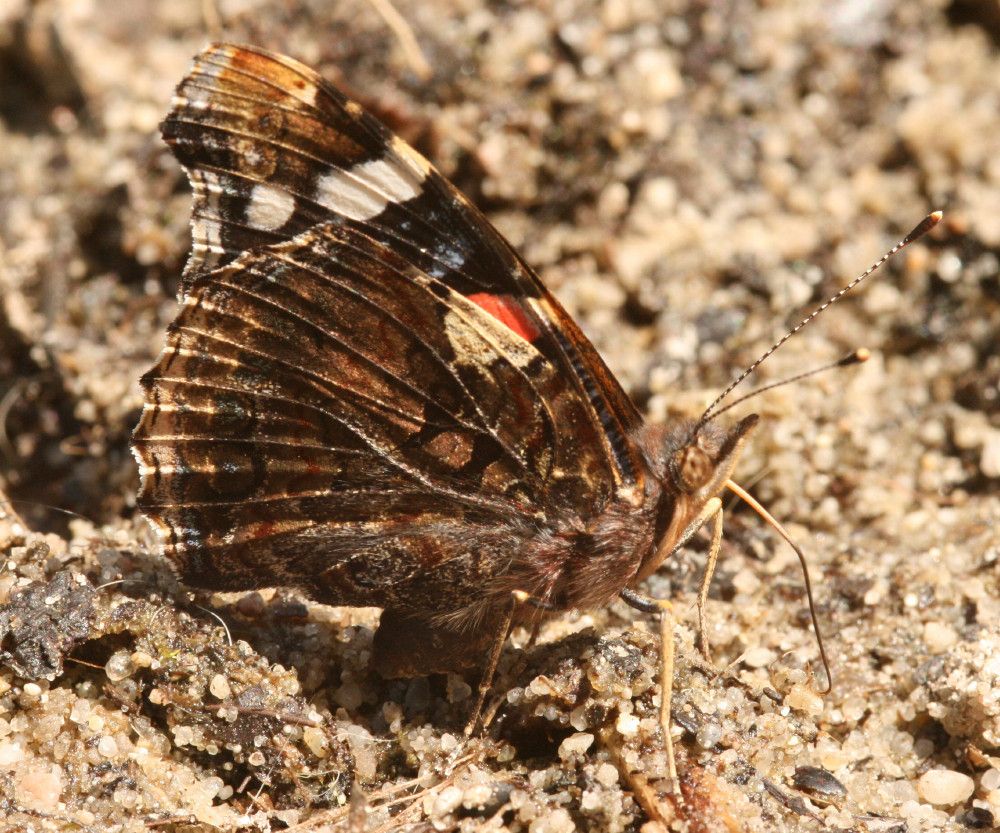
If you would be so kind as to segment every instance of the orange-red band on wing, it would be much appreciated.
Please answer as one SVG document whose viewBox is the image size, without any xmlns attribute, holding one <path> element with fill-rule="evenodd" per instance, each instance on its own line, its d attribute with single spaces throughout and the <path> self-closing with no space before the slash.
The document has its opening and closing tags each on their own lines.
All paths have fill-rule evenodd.
<svg viewBox="0 0 1000 833">
<path fill-rule="evenodd" d="M 526 314 L 521 304 L 512 295 L 499 295 L 483 292 L 469 295 L 468 299 L 477 305 L 507 327 L 529 342 L 533 342 L 540 334 L 538 329 Z"/>
</svg>

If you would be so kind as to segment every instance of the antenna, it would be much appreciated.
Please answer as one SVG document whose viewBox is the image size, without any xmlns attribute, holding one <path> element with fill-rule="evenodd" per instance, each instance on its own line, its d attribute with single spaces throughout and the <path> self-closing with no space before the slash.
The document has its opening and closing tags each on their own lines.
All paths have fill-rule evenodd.
<svg viewBox="0 0 1000 833">
<path fill-rule="evenodd" d="M 763 393 L 804 379 L 832 369 L 864 363 L 870 359 L 871 353 L 867 348 L 861 347 L 835 361 L 769 384 L 755 388 L 746 394 L 739 397 L 713 413 L 711 418 L 715 418 L 742 403 Z"/>
<path fill-rule="evenodd" d="M 707 407 L 691 433 L 692 438 L 711 419 L 719 413 L 714 410 L 740 384 L 787 341 L 833 304 L 839 300 L 884 264 L 890 258 L 906 246 L 923 236 L 938 224 L 944 214 L 940 211 L 935 211 L 927 216 L 905 236 L 865 271 L 811 312 L 777 341 L 752 363 Z"/>
</svg>

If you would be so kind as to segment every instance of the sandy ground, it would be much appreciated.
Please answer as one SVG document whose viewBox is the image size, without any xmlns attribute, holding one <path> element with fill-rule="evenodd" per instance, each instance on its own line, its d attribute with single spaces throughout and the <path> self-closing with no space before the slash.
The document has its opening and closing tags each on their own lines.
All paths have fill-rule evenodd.
<svg viewBox="0 0 1000 833">
<path fill-rule="evenodd" d="M 731 831 L 959 831 L 1000 825 L 1000 355 L 1000 7 L 995 0 L 723 3 L 627 0 L 479 4 L 478 0 L 398 0 L 431 75 L 370 2 L 6 1 L 0 8 L 0 482 L 8 500 L 0 534 L 0 830 L 291 830 Z M 321 608 L 283 591 L 225 597 L 190 593 L 171 579 L 133 507 L 136 475 L 126 442 L 141 405 L 137 379 L 159 353 L 188 244 L 189 187 L 155 129 L 193 53 L 213 37 L 256 43 L 297 57 L 339 82 L 429 156 L 491 216 L 571 310 L 651 419 L 695 412 L 807 310 L 848 281 L 931 209 L 945 209 L 946 222 L 777 353 L 757 375 L 763 384 L 866 345 L 872 361 L 763 396 L 752 405 L 765 418 L 737 473 L 809 552 L 836 683 L 823 697 L 800 575 L 791 552 L 743 505 L 733 504 L 709 610 L 716 673 L 697 660 L 692 609 L 706 549 L 701 539 L 647 583 L 648 593 L 675 599 L 682 614 L 674 709 L 685 800 L 670 798 L 657 731 L 656 636 L 652 623 L 621 605 L 554 618 L 527 653 L 519 630 L 502 660 L 491 732 L 468 741 L 461 734 L 471 682 L 455 676 L 387 683 L 366 669 L 377 611 Z"/>
</svg>

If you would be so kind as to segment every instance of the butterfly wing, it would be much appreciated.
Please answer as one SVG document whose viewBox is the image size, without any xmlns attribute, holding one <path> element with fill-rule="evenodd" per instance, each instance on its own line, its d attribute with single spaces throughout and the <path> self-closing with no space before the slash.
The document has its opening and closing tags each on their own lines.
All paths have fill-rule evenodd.
<svg viewBox="0 0 1000 833">
<path fill-rule="evenodd" d="M 595 493 L 637 485 L 642 467 L 627 434 L 641 423 L 640 415 L 588 340 L 552 295 L 482 214 L 417 152 L 309 68 L 289 58 L 253 48 L 219 44 L 206 48 L 178 89 L 172 110 L 163 124 L 163 135 L 190 175 L 194 190 L 192 255 L 185 273 L 187 282 L 251 248 L 286 239 L 318 223 L 330 221 L 358 228 L 511 326 L 572 378 L 589 411 L 586 423 L 575 426 L 584 458 L 590 448 L 602 458 L 604 471 L 594 482 Z"/>
<path fill-rule="evenodd" d="M 179 555 L 237 549 L 264 566 L 260 553 L 271 549 L 276 559 L 312 540 L 365 539 L 375 523 L 405 519 L 406 529 L 441 525 L 444 518 L 495 518 L 510 513 L 533 515 L 555 498 L 548 490 L 584 489 L 578 477 L 574 487 L 554 470 L 571 468 L 571 448 L 560 442 L 557 419 L 583 416 L 555 367 L 481 308 L 356 230 L 321 224 L 284 243 L 249 252 L 193 283 L 157 365 L 142 379 L 147 403 L 132 442 L 142 465 L 141 507 L 166 521 L 168 540 Z"/>
<path fill-rule="evenodd" d="M 426 160 L 310 70 L 289 59 L 248 48 L 218 45 L 204 51 L 181 86 L 162 131 L 194 182 L 193 249 L 182 287 L 183 305 L 159 362 L 143 379 L 147 404 L 132 441 L 142 477 L 138 503 L 160 530 L 168 553 L 189 584 L 232 589 L 288 583 L 304 586 L 321 601 L 438 611 L 457 610 L 508 565 L 520 543 L 567 512 L 585 520 L 615 495 L 642 487 L 641 463 L 628 435 L 641 421 L 634 407 L 578 328 L 499 234 Z"/>
</svg>

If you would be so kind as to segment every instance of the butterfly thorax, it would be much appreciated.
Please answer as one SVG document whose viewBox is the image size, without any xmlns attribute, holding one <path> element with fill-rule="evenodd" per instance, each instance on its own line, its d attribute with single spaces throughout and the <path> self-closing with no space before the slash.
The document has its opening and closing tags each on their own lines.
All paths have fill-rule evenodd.
<svg viewBox="0 0 1000 833">
<path fill-rule="evenodd" d="M 672 423 L 643 425 L 631 439 L 640 450 L 644 465 L 640 487 L 619 491 L 594 517 L 583 519 L 569 513 L 552 521 L 526 542 L 509 573 L 498 583 L 504 591 L 521 590 L 555 608 L 589 608 L 605 604 L 623 588 L 641 582 L 694 533 L 704 506 L 723 489 L 745 440 L 758 418 L 751 415 L 729 429 L 711 422 L 697 428 L 692 420 L 679 420 Z"/>
</svg>

